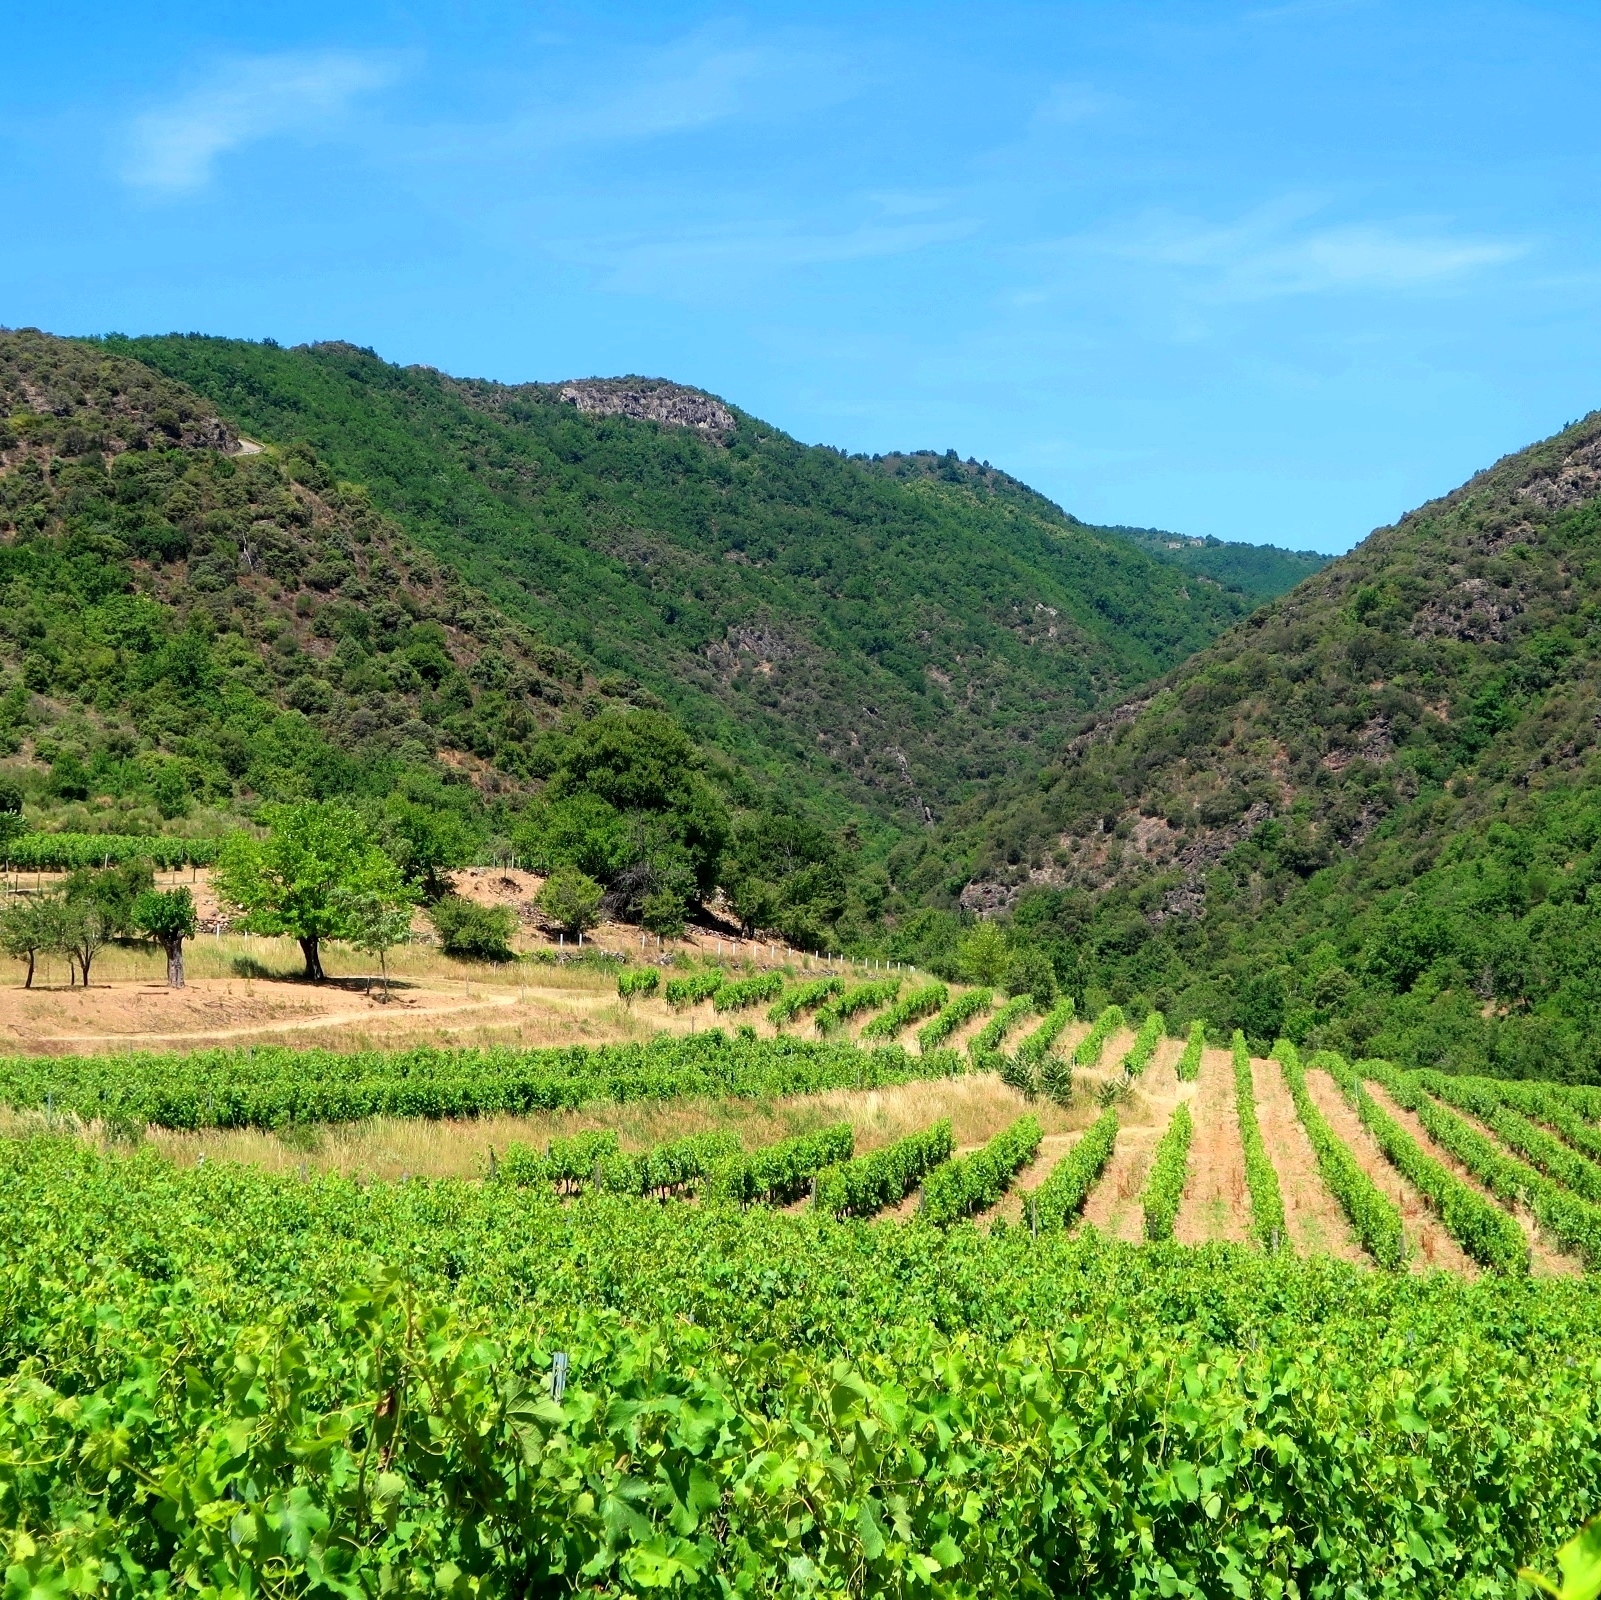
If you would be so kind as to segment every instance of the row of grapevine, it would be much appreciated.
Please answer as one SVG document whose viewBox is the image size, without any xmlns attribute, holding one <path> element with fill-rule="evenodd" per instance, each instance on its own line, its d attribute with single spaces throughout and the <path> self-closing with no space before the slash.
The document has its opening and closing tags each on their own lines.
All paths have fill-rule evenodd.
<svg viewBox="0 0 1601 1600">
<path fill-rule="evenodd" d="M 1231 1043 L 1236 1094 L 1237 1117 L 1243 1146 L 1246 1177 L 1252 1205 L 1252 1232 L 1258 1243 L 1269 1249 L 1278 1249 L 1285 1239 L 1285 1217 L 1278 1175 L 1265 1149 L 1256 1112 L 1253 1071 L 1243 1032 L 1235 1030 Z"/>
<path fill-rule="evenodd" d="M 1057 1164 L 1047 1179 L 1031 1194 L 1026 1208 L 1029 1221 L 1036 1231 L 1065 1228 L 1076 1218 L 1112 1156 L 1118 1132 L 1118 1113 L 1115 1105 L 1110 1105 Z"/>
<path fill-rule="evenodd" d="M 1122 1068 L 1125 1079 L 1130 1080 L 1142 1074 L 1152 1059 L 1165 1031 L 1165 1019 L 1161 1011 L 1152 1009 L 1146 1016 L 1139 1029 L 1133 1042 L 1122 1063 Z"/>
<path fill-rule="evenodd" d="M 1526 1274 L 1529 1269 L 1529 1247 L 1514 1218 L 1459 1179 L 1418 1144 L 1364 1089 L 1361 1068 L 1351 1068 L 1342 1061 L 1329 1069 L 1390 1163 L 1421 1193 L 1451 1235 L 1471 1258 L 1483 1265 L 1505 1273 Z M 1427 1130 L 1429 1119 L 1421 1117 Z"/>
<path fill-rule="evenodd" d="M 828 1033 L 842 1026 L 852 1018 L 866 1011 L 876 1010 L 895 1001 L 901 986 L 901 980 L 897 978 L 865 983 L 844 991 L 816 1011 L 815 1026 L 819 1032 Z"/>
<path fill-rule="evenodd" d="M 1459 1078 L 1433 1072 L 1416 1074 L 1415 1082 L 1430 1094 L 1479 1119 L 1505 1145 L 1525 1161 L 1592 1204 L 1601 1204 L 1601 1166 L 1573 1149 L 1561 1139 L 1508 1105 L 1487 1079 Z"/>
<path fill-rule="evenodd" d="M 725 973 L 721 969 L 713 967 L 691 974 L 670 979 L 666 983 L 664 992 L 667 1003 L 675 1009 L 693 1006 L 715 996 L 728 980 Z"/>
<path fill-rule="evenodd" d="M 931 1016 L 945 1006 L 949 998 L 949 988 L 942 982 L 933 982 L 914 990 L 898 1003 L 869 1022 L 862 1031 L 862 1037 L 888 1040 L 893 1038 L 912 1022 Z"/>
<path fill-rule="evenodd" d="M 1566 1142 L 1592 1162 L 1601 1163 L 1601 1131 L 1575 1109 L 1570 1087 L 1525 1080 L 1502 1080 L 1478 1077 L 1464 1077 L 1451 1079 L 1453 1089 L 1493 1098 L 1497 1102 L 1554 1129 Z M 1437 1085 L 1445 1075 L 1430 1073 L 1421 1076 L 1432 1092 L 1439 1095 L 1444 1092 Z"/>
<path fill-rule="evenodd" d="M 714 1008 L 720 1012 L 740 1010 L 778 1000 L 784 989 L 786 980 L 781 972 L 771 971 L 723 984 L 713 995 Z"/>
<path fill-rule="evenodd" d="M 1063 996 L 1051 1009 L 1032 1032 L 1020 1042 L 1016 1053 L 1019 1061 L 1036 1070 L 1048 1057 L 1061 1034 L 1074 1019 L 1074 1002 L 1070 996 Z"/>
<path fill-rule="evenodd" d="M 933 1169 L 950 1158 L 952 1147 L 951 1123 L 942 1120 L 929 1128 L 862 1157 L 826 1168 L 817 1175 L 814 1204 L 819 1211 L 840 1217 L 870 1217 L 889 1205 L 899 1203 L 917 1187 Z"/>
<path fill-rule="evenodd" d="M 1145 1238 L 1154 1241 L 1171 1239 L 1185 1184 L 1193 1127 L 1189 1104 L 1182 1102 L 1176 1106 L 1167 1128 L 1157 1146 L 1142 1197 Z"/>
<path fill-rule="evenodd" d="M 49 1109 L 84 1120 L 178 1128 L 227 1127 L 277 1128 L 292 1124 L 349 1122 L 376 1116 L 439 1118 L 575 1109 L 586 1105 L 705 1097 L 747 1099 L 883 1086 L 960 1073 L 962 1058 L 947 1048 L 916 1057 L 893 1045 L 867 1050 L 848 1042 L 730 1037 L 716 1028 L 689 1036 L 660 1035 L 641 1043 L 535 1049 L 483 1048 L 340 1052 L 263 1046 L 186 1052 L 0 1057 L 0 1103 L 20 1110 Z"/>
<path fill-rule="evenodd" d="M 975 1066 L 983 1070 L 995 1070 L 998 1066 L 997 1058 L 1007 1035 L 1025 1018 L 1036 1009 L 1033 997 L 1025 994 L 1008 1000 L 983 1028 L 977 1032 L 969 1042 L 968 1053 Z"/>
<path fill-rule="evenodd" d="M 1341 1595 L 1439 1600 L 1518 1593 L 1518 1566 L 1541 1567 L 1596 1508 L 1601 1344 L 1593 1281 L 1422 1281 L 1246 1252 L 1153 1251 L 1018 1230 L 820 1227 L 759 1208 L 645 1205 L 598 1193 L 567 1204 L 506 1185 L 416 1181 L 403 1186 L 107 1154 L 70 1139 L 0 1140 L 0 1481 L 7 1594 L 145 1600 L 154 1595 L 333 1596 L 735 1595 L 860 1597 Z"/>
<path fill-rule="evenodd" d="M 1035 1160 L 1043 1135 L 1039 1122 L 1031 1115 L 1025 1115 L 991 1138 L 979 1151 L 936 1167 L 924 1181 L 922 1211 L 924 1219 L 939 1226 L 949 1224 L 988 1208 L 1004 1196 L 1018 1172 Z"/>
<path fill-rule="evenodd" d="M 10 840 L 2 850 L 7 870 L 60 872 L 146 861 L 163 870 L 214 864 L 222 842 L 216 839 L 102 834 L 30 832 Z"/>
<path fill-rule="evenodd" d="M 1406 1242 L 1400 1212 L 1384 1195 L 1329 1126 L 1309 1094 L 1299 1053 L 1291 1042 L 1280 1039 L 1274 1048 L 1300 1120 L 1315 1154 L 1322 1179 L 1348 1219 L 1359 1242 L 1380 1266 L 1399 1270 L 1406 1260 Z M 1313 1057 L 1312 1065 L 1323 1066 L 1327 1052 Z"/>
<path fill-rule="evenodd" d="M 767 1012 L 768 1020 L 780 1028 L 805 1012 L 813 1010 L 827 1000 L 842 993 L 844 989 L 844 981 L 836 976 L 828 976 L 799 984 L 785 992 Z"/>
<path fill-rule="evenodd" d="M 1022 1041 L 1011 1060 L 999 1062 L 1001 1079 L 1031 1098 L 1041 1090 L 1058 1103 L 1066 1105 L 1072 1097 L 1072 1066 L 1052 1048 L 1075 1015 L 1072 998 L 1063 996 L 1042 1019 L 1039 1025 Z"/>
<path fill-rule="evenodd" d="M 918 1031 L 917 1038 L 920 1049 L 927 1050 L 941 1044 L 962 1025 L 991 1008 L 993 1001 L 993 992 L 987 988 L 977 988 L 962 994 L 941 1009 L 939 1013 Z"/>
<path fill-rule="evenodd" d="M 854 1134 L 849 1124 L 840 1123 L 809 1134 L 797 1136 L 716 1163 L 710 1171 L 706 1192 L 708 1199 L 720 1199 L 742 1204 L 784 1205 L 802 1197 L 816 1175 L 824 1169 L 850 1160 L 854 1152 Z"/>
<path fill-rule="evenodd" d="M 658 969 L 651 967 L 626 967 L 619 973 L 617 989 L 619 997 L 627 1001 L 639 996 L 648 996 L 656 993 L 660 984 L 660 975 Z"/>
<path fill-rule="evenodd" d="M 1525 1203 L 1539 1226 L 1563 1248 L 1580 1257 L 1591 1271 L 1601 1270 L 1601 1209 L 1497 1148 L 1491 1140 L 1450 1111 L 1429 1099 L 1420 1086 L 1384 1063 L 1362 1063 L 1362 1070 L 1370 1073 L 1416 1113 L 1432 1139 L 1451 1154 L 1507 1204 Z"/>
<path fill-rule="evenodd" d="M 514 1142 L 500 1167 L 499 1177 L 522 1186 L 551 1182 L 568 1194 L 592 1185 L 606 1193 L 636 1195 L 680 1193 L 698 1185 L 717 1164 L 739 1155 L 739 1139 L 728 1131 L 713 1130 L 666 1142 L 639 1153 L 621 1152 L 614 1132 L 586 1134 L 570 1139 L 553 1139 L 544 1156 Z"/>
<path fill-rule="evenodd" d="M 1095 1020 L 1084 1038 L 1080 1040 L 1073 1054 L 1073 1064 L 1080 1067 L 1098 1065 L 1105 1043 L 1112 1033 L 1124 1025 L 1124 1017 L 1120 1007 L 1114 1004 L 1106 1007 Z"/>
<path fill-rule="evenodd" d="M 1206 1023 L 1198 1019 L 1191 1026 L 1186 1046 L 1175 1069 L 1178 1081 L 1194 1081 L 1198 1078 L 1206 1041 Z"/>
</svg>

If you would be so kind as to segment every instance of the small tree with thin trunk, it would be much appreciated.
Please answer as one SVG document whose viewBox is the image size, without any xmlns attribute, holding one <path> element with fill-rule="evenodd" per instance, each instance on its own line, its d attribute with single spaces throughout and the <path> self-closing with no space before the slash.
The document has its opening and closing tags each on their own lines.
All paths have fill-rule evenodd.
<svg viewBox="0 0 1601 1600">
<path fill-rule="evenodd" d="M 24 987 L 31 989 L 34 981 L 38 954 L 53 947 L 53 925 L 46 906 L 36 899 L 19 897 L 11 902 L 0 914 L 0 948 L 7 956 L 27 962 Z"/>
<path fill-rule="evenodd" d="M 198 920 L 191 892 L 187 887 L 168 891 L 147 890 L 137 896 L 132 907 L 132 927 L 159 944 L 167 955 L 168 985 L 174 989 L 185 986 L 183 943 L 197 932 Z"/>
<path fill-rule="evenodd" d="M 89 986 L 93 961 L 101 949 L 113 939 L 113 929 L 104 911 L 91 901 L 69 901 L 59 907 L 59 941 L 53 947 L 63 951 L 78 964 L 84 988 Z"/>
<path fill-rule="evenodd" d="M 412 904 L 416 897 L 389 856 L 377 845 L 359 812 L 341 801 L 261 806 L 259 817 L 269 830 L 264 840 L 239 832 L 225 842 L 212 881 L 222 901 L 238 913 L 244 930 L 268 937 L 292 937 L 301 945 L 307 980 L 322 981 L 321 942 L 350 938 L 353 929 L 351 907 L 367 897 L 395 907 Z"/>
<path fill-rule="evenodd" d="M 346 907 L 349 927 L 347 938 L 355 947 L 378 958 L 382 977 L 384 1000 L 390 999 L 387 973 L 387 951 L 410 940 L 411 934 L 411 905 L 395 904 L 377 895 L 358 894 L 350 897 Z"/>
</svg>

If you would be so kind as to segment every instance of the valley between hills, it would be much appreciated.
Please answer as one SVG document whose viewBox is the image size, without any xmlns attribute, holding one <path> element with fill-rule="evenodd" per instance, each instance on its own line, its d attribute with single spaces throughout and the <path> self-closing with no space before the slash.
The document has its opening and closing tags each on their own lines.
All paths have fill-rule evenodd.
<svg viewBox="0 0 1601 1600">
<path fill-rule="evenodd" d="M 992 464 L 921 450 L 867 458 L 800 443 L 716 395 L 645 377 L 504 385 L 394 364 L 353 345 L 0 333 L 0 1259 L 0 1500 L 8 1595 L 916 1595 L 1508 1595 L 1595 1514 L 1601 1358 L 1589 1275 L 1601 1269 L 1601 925 L 1588 896 L 1601 856 L 1601 412 L 1502 460 L 1338 558 L 1081 521 Z"/>
</svg>

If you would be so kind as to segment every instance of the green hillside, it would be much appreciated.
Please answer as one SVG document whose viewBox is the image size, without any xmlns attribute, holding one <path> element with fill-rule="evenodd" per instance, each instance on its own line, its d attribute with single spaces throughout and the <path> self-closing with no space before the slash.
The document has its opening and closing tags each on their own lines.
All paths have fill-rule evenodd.
<svg viewBox="0 0 1601 1600">
<path fill-rule="evenodd" d="M 1011 909 L 1034 945 L 1054 944 L 1062 976 L 1080 990 L 1150 998 L 1179 1026 L 1194 1016 L 1349 1052 L 1509 1073 L 1601 1078 L 1601 917 L 1589 890 L 1601 872 L 1601 412 L 1496 466 L 1367 540 L 1183 665 L 1151 693 L 1089 722 L 1039 777 L 967 806 L 908 879 L 975 908 Z"/>
<path fill-rule="evenodd" d="M 1157 529 L 1116 526 L 1105 530 L 1124 538 L 1155 558 L 1250 595 L 1263 602 L 1277 597 L 1328 564 L 1331 558 L 1312 551 L 1293 551 L 1270 545 L 1260 546 L 1208 537 L 1194 538 Z"/>
<path fill-rule="evenodd" d="M 1250 595 L 1201 584 L 1114 536 L 1081 526 L 1032 493 L 979 494 L 923 473 L 900 478 L 871 463 L 801 444 L 731 406 L 670 384 L 637 379 L 513 387 L 455 380 L 429 368 L 399 368 L 345 344 L 296 348 L 176 336 L 108 343 L 189 384 L 250 437 L 283 443 L 306 439 L 339 477 L 359 482 L 419 542 L 514 616 L 621 682 L 642 684 L 672 707 L 694 733 L 843 818 L 862 806 L 883 820 L 923 826 L 984 781 L 1036 769 L 1086 711 L 1171 668 L 1253 607 Z"/>
<path fill-rule="evenodd" d="M 1276 598 L 1328 563 L 1331 558 L 1309 551 L 1296 552 L 1275 547 L 1187 536 L 1156 529 L 1086 524 L 1016 479 L 985 462 L 960 459 L 953 450 L 942 455 L 929 451 L 854 458 L 876 471 L 901 481 L 920 480 L 940 485 L 947 494 L 965 494 L 981 501 L 1003 500 L 1042 520 L 1130 544 L 1153 559 L 1178 567 L 1260 603 Z"/>
</svg>

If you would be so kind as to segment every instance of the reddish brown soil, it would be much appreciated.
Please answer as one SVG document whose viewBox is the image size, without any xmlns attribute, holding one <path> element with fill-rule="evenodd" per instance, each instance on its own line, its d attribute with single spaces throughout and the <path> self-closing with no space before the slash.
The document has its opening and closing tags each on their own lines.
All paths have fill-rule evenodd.
<svg viewBox="0 0 1601 1600">
<path fill-rule="evenodd" d="M 1182 1243 L 1200 1244 L 1214 1240 L 1242 1241 L 1248 1237 L 1249 1205 L 1242 1148 L 1235 1105 L 1231 1055 L 1224 1050 L 1206 1050 L 1203 1055 L 1191 1108 L 1194 1126 L 1185 1191 L 1175 1223 L 1174 1237 Z"/>
<path fill-rule="evenodd" d="M 1415 1113 L 1402 1107 L 1377 1083 L 1368 1080 L 1366 1087 L 1369 1094 L 1421 1147 L 1470 1188 L 1496 1206 L 1502 1204 L 1459 1160 L 1432 1140 Z M 1525 1208 L 1519 1207 L 1512 1210 L 1530 1244 L 1532 1273 L 1536 1276 L 1577 1276 L 1583 1273 L 1583 1263 L 1542 1241 L 1532 1217 Z M 1474 1124 L 1482 1134 L 1500 1149 L 1499 1142 L 1483 1125 Z"/>
<path fill-rule="evenodd" d="M 1325 1254 L 1353 1262 L 1366 1262 L 1369 1258 L 1356 1240 L 1341 1209 L 1324 1184 L 1317 1165 L 1316 1156 L 1300 1122 L 1281 1069 L 1275 1061 L 1253 1061 L 1254 1088 L 1258 1120 L 1265 1146 L 1279 1178 L 1289 1242 L 1298 1255 Z"/>
<path fill-rule="evenodd" d="M 1444 1229 L 1417 1191 L 1392 1167 L 1331 1078 L 1321 1071 L 1310 1071 L 1305 1075 L 1309 1094 L 1336 1136 L 1342 1140 L 1363 1170 L 1372 1178 L 1382 1193 L 1398 1204 L 1409 1243 L 1412 1270 L 1418 1272 L 1441 1268 L 1476 1278 L 1479 1270 Z"/>
</svg>

